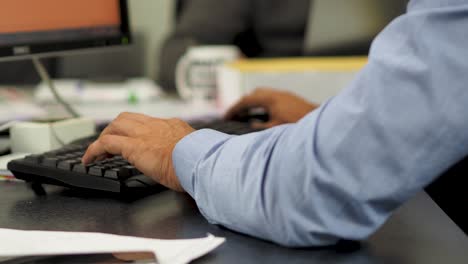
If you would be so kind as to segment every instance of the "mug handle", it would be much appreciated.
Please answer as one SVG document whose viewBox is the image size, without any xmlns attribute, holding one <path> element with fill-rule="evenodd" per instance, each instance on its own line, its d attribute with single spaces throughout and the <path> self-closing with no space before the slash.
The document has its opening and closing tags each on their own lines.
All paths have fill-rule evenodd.
<svg viewBox="0 0 468 264">
<path fill-rule="evenodd" d="M 176 69 L 176 88 L 178 93 L 183 99 L 187 100 L 191 98 L 192 98 L 193 94 L 192 90 L 189 86 L 187 76 L 188 78 L 188 70 L 190 66 L 190 61 L 187 55 L 184 55 L 184 56 L 180 58 L 177 64 Z"/>
</svg>

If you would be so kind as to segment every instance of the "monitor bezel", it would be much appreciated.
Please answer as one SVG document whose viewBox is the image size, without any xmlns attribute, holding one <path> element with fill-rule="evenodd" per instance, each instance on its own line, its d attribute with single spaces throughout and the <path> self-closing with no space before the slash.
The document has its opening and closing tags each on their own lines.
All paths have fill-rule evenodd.
<svg viewBox="0 0 468 264">
<path fill-rule="evenodd" d="M 71 53 L 91 51 L 103 48 L 128 46 L 132 43 L 132 39 L 130 27 L 128 5 L 128 0 L 119 0 L 121 21 L 120 31 L 120 35 L 109 37 L 103 37 L 88 39 L 58 42 L 56 41 L 52 41 L 40 43 L 27 43 L 4 46 L 0 47 L 0 61 L 5 61 L 25 59 L 33 57 L 47 57 L 71 54 Z"/>
</svg>

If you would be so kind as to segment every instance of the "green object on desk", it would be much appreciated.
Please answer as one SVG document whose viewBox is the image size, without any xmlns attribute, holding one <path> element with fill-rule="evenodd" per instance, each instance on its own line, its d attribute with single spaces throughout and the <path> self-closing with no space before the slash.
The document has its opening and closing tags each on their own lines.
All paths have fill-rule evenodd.
<svg viewBox="0 0 468 264">
<path fill-rule="evenodd" d="M 123 37 L 122 40 L 122 44 L 129 44 L 129 42 L 130 42 L 128 37 Z"/>
<path fill-rule="evenodd" d="M 137 104 L 139 100 L 138 101 L 138 97 L 135 92 L 131 91 L 129 94 L 128 101 L 129 104 L 133 104 L 133 105 Z"/>
</svg>

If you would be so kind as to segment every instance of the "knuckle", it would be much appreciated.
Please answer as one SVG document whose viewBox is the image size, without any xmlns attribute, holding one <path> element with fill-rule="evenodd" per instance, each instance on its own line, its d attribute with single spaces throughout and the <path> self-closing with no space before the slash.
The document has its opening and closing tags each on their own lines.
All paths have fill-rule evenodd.
<svg viewBox="0 0 468 264">
<path fill-rule="evenodd" d="M 172 118 L 171 121 L 172 122 L 176 125 L 182 125 L 186 123 L 186 122 L 178 118 Z"/>
<path fill-rule="evenodd" d="M 290 91 L 280 91 L 277 93 L 283 95 L 288 96 L 294 96 L 294 93 Z"/>
<path fill-rule="evenodd" d="M 96 141 L 94 142 L 88 146 L 87 151 L 85 152 L 90 153 L 95 153 L 97 151 L 98 145 L 99 144 L 98 141 Z"/>
<path fill-rule="evenodd" d="M 119 120 L 123 118 L 125 118 L 123 117 L 127 114 L 123 112 L 121 113 L 117 114 L 119 115 L 113 120 Z"/>
<path fill-rule="evenodd" d="M 100 137 L 98 138 L 100 139 L 105 135 L 106 135 L 113 132 L 116 128 L 116 122 L 117 122 L 119 121 L 115 120 L 113 121 L 107 125 L 107 126 L 103 132 L 102 132 Z"/>
<path fill-rule="evenodd" d="M 93 152 L 95 144 L 97 143 L 95 142 L 91 143 L 87 148 L 87 151 L 88 153 Z"/>
<path fill-rule="evenodd" d="M 107 145 L 110 143 L 111 143 L 112 140 L 112 136 L 110 135 L 102 135 L 100 139 L 100 142 L 101 140 L 102 144 Z"/>
<path fill-rule="evenodd" d="M 122 152 L 122 156 L 129 162 L 132 164 L 136 164 L 135 163 L 138 158 L 138 153 L 140 153 L 142 152 L 142 148 L 145 148 L 146 146 L 143 141 L 136 142 L 138 143 L 128 145 L 128 147 L 124 148 Z M 140 151 L 135 151 L 138 150 Z"/>
<path fill-rule="evenodd" d="M 254 97 L 255 97 L 255 93 L 251 93 L 253 94 L 249 94 L 242 96 L 240 100 L 239 101 L 240 103 L 245 102 L 249 100 Z"/>
<path fill-rule="evenodd" d="M 132 164 L 134 164 L 135 159 L 134 154 L 133 146 L 129 146 L 129 147 L 123 149 L 122 153 L 122 157 Z"/>
<path fill-rule="evenodd" d="M 131 134 L 136 136 L 137 135 L 138 135 L 142 132 L 140 127 L 132 127 L 134 128 L 130 128 L 130 130 Z"/>
<path fill-rule="evenodd" d="M 258 87 L 254 89 L 254 93 L 262 92 L 264 89 L 264 87 Z"/>
<path fill-rule="evenodd" d="M 271 88 L 261 87 L 259 87 L 255 89 L 255 93 L 260 94 L 262 94 L 268 92 L 272 90 Z"/>
<path fill-rule="evenodd" d="M 117 117 L 116 119 L 123 119 L 128 118 L 132 115 L 131 114 L 130 112 L 121 112 Z"/>
</svg>

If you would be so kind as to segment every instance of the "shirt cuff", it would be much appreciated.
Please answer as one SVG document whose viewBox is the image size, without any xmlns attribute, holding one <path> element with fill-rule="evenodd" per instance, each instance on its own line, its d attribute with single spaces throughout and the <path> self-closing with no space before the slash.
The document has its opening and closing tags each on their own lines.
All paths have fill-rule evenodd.
<svg viewBox="0 0 468 264">
<path fill-rule="evenodd" d="M 175 171 L 180 183 L 187 193 L 188 193 L 195 199 L 195 187 L 196 167 L 199 161 L 206 156 L 213 149 L 220 145 L 232 136 L 227 134 L 221 133 L 217 131 L 208 129 L 204 129 L 202 130 L 196 131 L 188 135 L 176 144 L 176 146 L 173 151 L 172 156 L 173 164 Z"/>
</svg>

